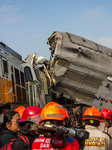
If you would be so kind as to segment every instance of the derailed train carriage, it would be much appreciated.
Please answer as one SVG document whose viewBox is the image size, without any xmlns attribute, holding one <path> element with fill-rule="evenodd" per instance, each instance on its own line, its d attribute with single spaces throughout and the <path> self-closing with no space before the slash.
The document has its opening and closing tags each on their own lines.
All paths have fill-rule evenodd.
<svg viewBox="0 0 112 150">
<path fill-rule="evenodd" d="M 49 37 L 47 42 L 50 46 L 51 53 L 50 60 L 47 60 L 42 57 L 37 58 L 37 55 L 34 53 L 28 56 L 24 62 L 21 56 L 6 45 L 4 43 L 0 42 L 0 84 L 1 88 L 0 95 L 0 103 L 13 102 L 19 102 L 23 104 L 40 106 L 41 107 L 45 107 L 46 103 L 52 100 L 57 102 L 63 105 L 68 109 L 70 116 L 70 120 L 69 125 L 74 126 L 83 127 L 81 120 L 82 115 L 84 108 L 95 105 L 94 106 L 100 109 L 107 108 L 112 109 L 112 72 L 111 68 L 112 64 L 112 49 L 106 47 L 84 38 L 70 33 L 56 31 Z"/>
<path fill-rule="evenodd" d="M 14 104 L 18 104 L 19 103 L 25 105 L 35 105 L 39 106 L 43 108 L 45 105 L 45 100 L 43 84 L 41 81 L 39 73 L 39 70 L 35 67 L 33 65 L 29 64 L 22 60 L 22 56 L 20 55 L 16 52 L 3 43 L 1 41 L 0 44 L 0 89 L 1 87 L 0 94 L 0 104 L 10 102 Z"/>
<path fill-rule="evenodd" d="M 81 121 L 81 116 L 84 107 L 93 106 L 93 105 L 98 108 L 100 109 L 107 108 L 112 109 L 112 49 L 106 47 L 89 40 L 79 36 L 69 33 L 55 31 L 48 39 L 48 44 L 50 45 L 51 55 L 51 74 L 53 81 L 55 81 L 54 85 L 52 88 L 52 94 L 55 100 L 60 103 L 66 106 L 70 110 L 69 112 L 72 117 L 71 116 L 72 124 L 73 125 L 75 121 L 76 123 Z M 73 113 L 75 107 L 75 112 Z M 74 113 L 76 118 L 74 118 Z"/>
</svg>

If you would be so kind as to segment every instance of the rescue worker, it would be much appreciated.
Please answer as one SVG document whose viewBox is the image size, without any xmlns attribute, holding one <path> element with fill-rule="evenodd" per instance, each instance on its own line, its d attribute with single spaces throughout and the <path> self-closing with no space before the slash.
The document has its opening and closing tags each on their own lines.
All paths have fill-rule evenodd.
<svg viewBox="0 0 112 150">
<path fill-rule="evenodd" d="M 3 118 L 5 113 L 11 110 L 12 107 L 10 102 L 7 103 L 0 106 L 0 123 L 3 123 Z"/>
<path fill-rule="evenodd" d="M 21 118 L 22 118 L 23 113 L 25 109 L 25 107 L 24 106 L 20 106 L 18 107 L 13 111 L 15 111 L 19 113 Z"/>
<path fill-rule="evenodd" d="M 19 133 L 19 130 L 18 123 L 17 123 L 20 118 L 20 116 L 18 112 L 12 111 L 8 111 L 10 112 L 5 113 L 3 122 L 1 127 L 2 127 L 1 131 L 2 130 L 0 134 L 0 147 L 4 146 L 4 145 L 9 143 L 9 141 L 10 143 L 12 139 L 16 139 L 18 138 L 17 133 L 18 131 Z"/>
<path fill-rule="evenodd" d="M 39 136 L 39 134 L 37 132 L 33 131 L 31 131 L 31 129 L 33 125 L 37 125 L 37 127 L 40 120 L 40 114 L 42 109 L 40 107 L 34 106 L 29 106 L 31 107 L 27 107 L 24 111 L 22 117 L 18 122 L 19 128 L 20 128 L 20 132 L 19 135 L 25 137 L 23 138 L 27 141 L 25 141 L 21 138 L 18 138 L 14 143 L 12 147 L 13 147 L 13 150 L 31 150 L 31 147 L 33 142 L 35 138 Z"/>
<path fill-rule="evenodd" d="M 112 111 L 109 109 L 105 108 L 101 110 L 101 113 L 103 117 L 103 120 L 101 121 L 99 126 L 98 129 L 107 133 L 108 133 L 108 130 L 110 126 L 111 122 L 112 115 Z"/>
<path fill-rule="evenodd" d="M 93 107 L 88 108 L 84 113 L 82 119 L 85 120 L 85 130 L 89 132 L 90 134 L 89 139 L 86 139 L 85 142 L 85 146 L 84 150 L 109 150 L 110 139 L 109 135 L 108 135 L 105 133 L 104 133 L 97 128 L 102 120 L 103 119 L 101 114 L 99 110 L 100 109 L 98 109 L 93 106 Z"/>
<path fill-rule="evenodd" d="M 51 137 L 41 136 L 42 137 L 38 137 L 33 143 L 32 148 L 32 150 L 42 149 L 40 150 L 50 150 L 48 149 L 57 150 L 61 149 L 64 150 L 79 150 L 79 146 L 80 146 L 78 141 L 77 140 L 73 138 L 65 137 L 65 140 L 62 136 L 58 137 L 56 135 L 52 141 L 53 146 L 52 144 L 51 146 L 50 140 L 51 142 Z M 69 118 L 68 113 L 66 109 L 61 105 L 57 104 L 59 103 L 53 102 L 49 102 L 43 109 L 40 115 L 40 125 L 45 125 L 43 126 L 47 125 L 64 126 L 67 118 L 68 120 Z M 59 147 L 59 148 L 54 148 L 53 145 L 57 147 Z M 65 143 L 65 141 L 66 139 L 66 144 L 63 143 Z M 63 148 L 63 146 L 64 145 L 64 147 Z"/>
<path fill-rule="evenodd" d="M 110 127 L 111 123 L 112 116 L 112 112 L 111 109 L 109 109 L 105 108 L 101 110 L 101 113 L 103 117 L 103 120 L 101 121 L 99 126 L 98 129 L 109 134 L 111 139 L 110 142 L 109 149 L 111 149 L 112 145 L 112 127 Z"/>
</svg>

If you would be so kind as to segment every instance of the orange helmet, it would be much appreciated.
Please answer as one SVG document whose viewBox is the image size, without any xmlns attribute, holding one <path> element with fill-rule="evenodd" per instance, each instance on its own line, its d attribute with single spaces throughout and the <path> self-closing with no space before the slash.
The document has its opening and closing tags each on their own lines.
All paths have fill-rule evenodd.
<svg viewBox="0 0 112 150">
<path fill-rule="evenodd" d="M 103 119 L 101 114 L 99 110 L 100 109 L 98 109 L 93 106 L 93 107 L 88 108 L 84 113 L 82 119 L 85 120 L 90 119 L 95 120 L 102 121 L 102 119 Z"/>
<path fill-rule="evenodd" d="M 25 107 L 24 106 L 20 106 L 13 111 L 15 111 L 19 113 L 21 118 L 22 118 L 23 113 L 25 109 Z"/>
<path fill-rule="evenodd" d="M 53 102 L 49 102 L 42 110 L 40 116 L 40 123 L 39 121 L 40 125 L 43 121 L 48 120 L 57 120 L 61 121 L 65 119 L 65 118 L 69 118 L 68 112 L 67 111 L 63 106 L 58 104 L 59 103 Z"/>
</svg>

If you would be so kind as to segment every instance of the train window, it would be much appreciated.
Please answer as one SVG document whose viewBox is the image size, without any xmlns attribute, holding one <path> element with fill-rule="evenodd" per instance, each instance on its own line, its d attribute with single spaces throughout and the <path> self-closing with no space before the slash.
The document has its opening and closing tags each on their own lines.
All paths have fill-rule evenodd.
<svg viewBox="0 0 112 150">
<path fill-rule="evenodd" d="M 17 95 L 17 101 L 22 102 L 22 101 L 21 88 L 20 87 L 16 85 Z"/>
<path fill-rule="evenodd" d="M 22 92 L 23 100 L 24 103 L 27 104 L 26 95 L 26 90 L 22 88 Z"/>
<path fill-rule="evenodd" d="M 30 67 L 25 67 L 24 70 L 25 76 L 25 80 L 26 82 L 31 81 L 33 81 L 33 79 Z"/>
<path fill-rule="evenodd" d="M 20 85 L 20 79 L 19 74 L 19 70 L 15 68 L 15 74 L 16 84 Z"/>
<path fill-rule="evenodd" d="M 8 75 L 8 64 L 6 59 L 2 57 L 3 65 L 3 74 Z"/>
<path fill-rule="evenodd" d="M 13 74 L 13 66 L 11 66 L 11 71 Z"/>
<path fill-rule="evenodd" d="M 21 83 L 23 87 L 25 87 L 24 74 L 23 72 L 20 72 L 21 79 Z"/>
</svg>

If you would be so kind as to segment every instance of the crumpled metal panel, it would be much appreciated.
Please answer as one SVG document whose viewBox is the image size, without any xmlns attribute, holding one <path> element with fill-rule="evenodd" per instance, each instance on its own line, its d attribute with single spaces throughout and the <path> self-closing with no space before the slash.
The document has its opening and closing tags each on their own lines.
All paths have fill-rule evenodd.
<svg viewBox="0 0 112 150">
<path fill-rule="evenodd" d="M 59 66 L 58 63 L 55 66 L 56 70 L 55 68 L 55 78 L 57 82 L 55 89 L 55 91 L 61 92 L 60 91 L 64 94 L 66 94 L 75 99 L 77 99 L 83 101 L 87 104 L 87 103 L 90 104 L 94 97 L 95 93 L 97 93 L 97 91 L 102 81 L 105 77 L 105 75 L 103 75 L 99 74 L 99 77 L 97 72 L 96 75 L 94 71 L 93 77 L 91 72 L 87 74 L 88 70 L 86 69 L 87 72 L 82 72 L 82 69 L 84 68 L 78 67 L 78 69 L 77 71 L 72 63 L 72 66 L 75 70 L 64 67 L 66 68 L 66 70 L 64 74 L 63 73 L 63 66 L 62 69 L 62 74 L 60 77 L 60 73 L 58 73 L 58 67 L 61 68 L 61 63 Z M 60 68 L 59 70 L 61 70 Z"/>
<path fill-rule="evenodd" d="M 69 96 L 69 98 L 76 100 L 89 105 L 94 105 L 99 108 L 101 109 L 107 106 L 108 108 L 112 108 L 111 100 L 112 98 L 112 68 L 111 70 L 112 62 L 112 49 L 108 48 L 89 40 L 79 36 L 70 33 L 58 32 L 59 31 L 55 32 L 49 37 L 48 42 L 50 46 L 51 53 L 51 57 L 55 58 L 54 59 L 54 62 L 56 62 L 54 66 L 54 74 L 53 78 L 55 78 L 56 82 L 56 84 L 53 90 L 58 93 Z M 104 102 L 103 99 L 107 99 Z"/>
<path fill-rule="evenodd" d="M 48 40 L 49 45 L 50 43 L 51 48 L 50 48 L 53 53 L 53 56 L 59 57 L 69 61 L 69 62 L 81 64 L 90 68 L 93 69 L 106 73 L 107 73 L 110 75 L 112 75 L 112 71 L 111 67 L 112 63 L 112 58 L 110 57 L 112 52 L 112 49 L 110 49 L 106 47 L 102 46 L 101 45 L 86 39 L 76 35 L 74 35 L 70 33 L 58 32 L 54 32 Z"/>
</svg>

